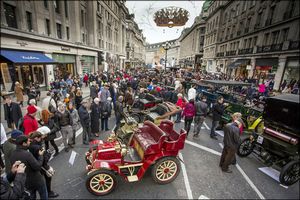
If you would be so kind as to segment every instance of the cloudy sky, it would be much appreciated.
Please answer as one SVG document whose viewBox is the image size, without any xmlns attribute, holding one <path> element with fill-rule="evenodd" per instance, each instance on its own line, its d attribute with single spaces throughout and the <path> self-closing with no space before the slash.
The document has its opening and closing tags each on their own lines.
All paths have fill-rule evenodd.
<svg viewBox="0 0 300 200">
<path fill-rule="evenodd" d="M 143 30 L 143 34 L 146 38 L 146 40 L 149 44 L 175 39 L 179 37 L 183 28 L 185 27 L 189 27 L 194 23 L 194 18 L 200 14 L 202 6 L 205 1 L 126 1 L 126 5 L 128 8 L 130 13 L 135 13 L 135 20 L 139 26 L 139 28 Z M 169 28 L 167 27 L 157 27 L 153 20 L 153 16 L 156 11 L 162 8 L 168 7 L 170 6 L 174 6 L 183 8 L 189 11 L 190 15 L 189 19 L 184 27 L 178 27 Z"/>
</svg>

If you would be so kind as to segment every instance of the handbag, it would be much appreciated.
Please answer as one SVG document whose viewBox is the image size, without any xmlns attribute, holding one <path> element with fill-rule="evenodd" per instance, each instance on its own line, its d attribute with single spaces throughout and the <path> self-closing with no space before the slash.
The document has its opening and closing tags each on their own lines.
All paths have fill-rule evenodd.
<svg viewBox="0 0 300 200">
<path fill-rule="evenodd" d="M 50 178 L 51 177 L 55 174 L 55 170 L 50 166 L 48 170 L 47 170 L 43 167 L 40 168 L 45 172 L 46 176 Z"/>
</svg>

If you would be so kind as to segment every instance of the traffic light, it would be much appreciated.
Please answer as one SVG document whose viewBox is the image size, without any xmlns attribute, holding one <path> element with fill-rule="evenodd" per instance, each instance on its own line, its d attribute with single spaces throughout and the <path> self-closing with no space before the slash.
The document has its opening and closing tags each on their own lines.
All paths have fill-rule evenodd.
<svg viewBox="0 0 300 200">
<path fill-rule="evenodd" d="M 102 52 L 98 52 L 98 64 L 101 64 L 104 60 L 104 53 Z"/>
</svg>

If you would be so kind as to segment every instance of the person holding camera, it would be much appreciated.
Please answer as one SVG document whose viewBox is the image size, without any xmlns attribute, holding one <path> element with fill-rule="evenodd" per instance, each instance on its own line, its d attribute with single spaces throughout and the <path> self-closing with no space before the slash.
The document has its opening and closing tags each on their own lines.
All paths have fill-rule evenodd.
<svg viewBox="0 0 300 200">
<path fill-rule="evenodd" d="M 29 148 L 29 150 L 36 159 L 38 158 L 39 154 L 38 155 L 39 150 L 44 149 L 44 148 L 42 145 L 43 140 L 51 131 L 48 127 L 44 126 L 45 127 L 40 127 L 37 131 L 32 133 L 30 136 L 31 142 Z M 45 179 L 49 198 L 54 198 L 59 196 L 59 195 L 51 190 L 51 186 L 52 176 L 54 173 L 54 172 L 53 168 L 49 165 L 48 166 L 48 161 L 49 161 L 51 157 L 51 153 L 49 151 L 45 151 L 44 155 L 42 156 L 44 157 L 43 162 L 40 173 L 44 176 Z"/>
<path fill-rule="evenodd" d="M 28 190 L 29 190 L 31 199 L 36 199 L 36 192 L 38 191 L 39 194 L 41 199 L 45 199 L 48 200 L 48 194 L 46 185 L 44 177 L 40 172 L 41 168 L 42 167 L 44 158 L 43 157 L 45 150 L 43 149 L 38 150 L 38 156 L 36 159 L 28 150 L 28 149 L 30 145 L 30 141 L 27 135 L 21 135 L 17 137 L 15 142 L 17 146 L 15 151 L 12 154 L 10 160 L 11 163 L 15 163 L 16 161 L 20 161 L 26 165 L 27 166 L 25 171 L 26 173 L 26 180 L 25 185 Z"/>
<path fill-rule="evenodd" d="M 1 175 L 0 199 L 26 199 L 25 187 L 26 175 L 25 173 L 26 165 L 20 161 L 16 161 L 12 166 L 11 168 L 11 172 L 6 175 L 6 179 L 5 179 Z M 13 183 L 13 187 L 12 188 L 11 183 Z M 2 168 L 1 166 L 1 170 L 2 172 Z"/>
</svg>

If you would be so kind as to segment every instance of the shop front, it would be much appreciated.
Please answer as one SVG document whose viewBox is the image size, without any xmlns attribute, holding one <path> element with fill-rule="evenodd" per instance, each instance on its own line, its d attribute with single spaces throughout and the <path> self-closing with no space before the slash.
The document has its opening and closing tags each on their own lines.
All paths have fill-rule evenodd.
<svg viewBox="0 0 300 200">
<path fill-rule="evenodd" d="M 280 85 L 285 79 L 287 83 L 288 84 L 292 84 L 298 82 L 299 80 L 300 67 L 299 58 L 295 57 L 289 57 L 291 58 L 287 58 L 287 60 L 283 75 L 281 81 Z"/>
<path fill-rule="evenodd" d="M 273 77 L 277 70 L 278 66 L 278 58 L 258 58 L 257 60 L 256 58 L 255 69 L 253 76 L 254 79 L 257 79 L 259 84 L 265 82 L 265 80 Z"/>
<path fill-rule="evenodd" d="M 243 78 L 248 77 L 248 71 L 246 67 L 250 63 L 250 59 L 239 59 L 229 64 L 227 67 L 228 70 L 227 71 L 230 78 L 232 77 L 239 78 Z"/>
<path fill-rule="evenodd" d="M 14 85 L 16 81 L 20 82 L 24 88 L 35 82 L 36 83 L 43 87 L 47 85 L 46 74 L 45 76 L 46 68 L 46 64 L 55 64 L 56 62 L 42 53 L 40 52 L 23 51 L 7 50 L 1 50 L 0 53 L 1 75 L 1 79 L 0 81 L 1 85 L 1 89 L 7 91 L 14 91 Z"/>
<path fill-rule="evenodd" d="M 70 75 L 75 75 L 76 73 L 75 69 L 76 69 L 75 65 L 76 61 L 76 57 L 75 55 L 63 54 L 58 54 L 54 53 L 53 52 L 52 57 L 58 63 L 54 71 L 54 73 L 55 79 L 59 78 L 60 79 L 64 78 L 65 79 Z"/>
<path fill-rule="evenodd" d="M 81 56 L 81 60 L 80 58 L 82 68 L 82 72 L 83 74 L 87 73 L 91 73 L 95 72 L 95 57 L 91 56 Z"/>
</svg>

